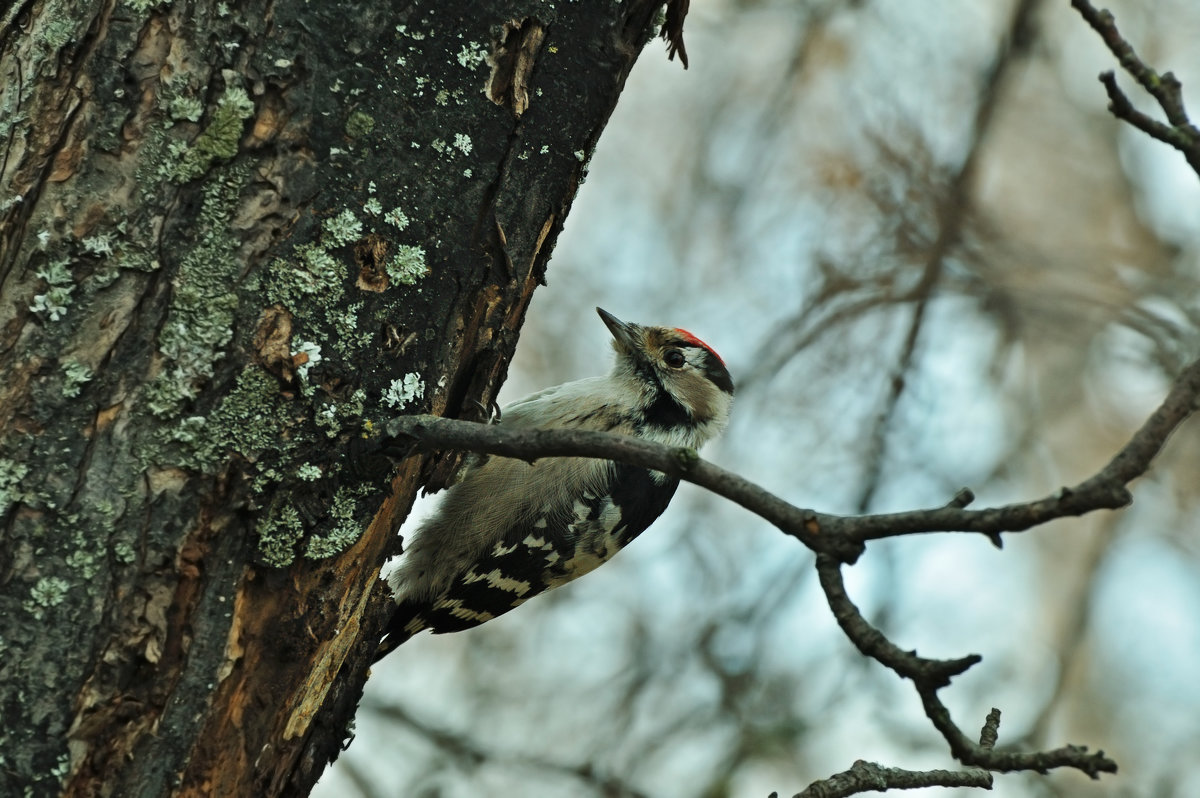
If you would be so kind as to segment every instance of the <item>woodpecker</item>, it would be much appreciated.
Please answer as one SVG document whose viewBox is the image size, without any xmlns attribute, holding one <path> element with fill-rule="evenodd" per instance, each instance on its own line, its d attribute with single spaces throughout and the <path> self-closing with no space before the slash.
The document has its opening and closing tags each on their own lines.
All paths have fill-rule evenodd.
<svg viewBox="0 0 1200 798">
<path fill-rule="evenodd" d="M 443 497 L 433 515 L 421 525 L 388 581 L 398 606 L 376 655 L 376 660 L 425 628 L 437 633 L 465 630 L 502 615 L 541 593 L 571 581 L 597 568 L 642 532 L 665 510 L 680 480 L 658 472 L 606 460 L 578 458 L 547 458 L 532 463 L 493 455 L 477 459 Z M 728 422 L 734 388 L 728 369 L 714 350 L 687 330 L 626 323 L 599 307 L 597 311 L 614 338 L 615 366 L 609 375 L 578 380 L 540 391 L 503 408 L 498 424 L 524 428 L 571 428 L 606 431 L 697 449 L 718 435 Z"/>
</svg>

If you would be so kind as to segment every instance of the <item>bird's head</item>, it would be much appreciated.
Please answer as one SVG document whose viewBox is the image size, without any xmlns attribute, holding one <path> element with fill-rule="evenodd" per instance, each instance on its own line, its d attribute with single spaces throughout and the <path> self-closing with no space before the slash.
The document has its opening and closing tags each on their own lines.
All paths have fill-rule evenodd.
<svg viewBox="0 0 1200 798">
<path fill-rule="evenodd" d="M 734 390 L 732 379 L 723 361 L 715 351 L 696 336 L 682 329 L 639 325 L 622 321 L 605 310 L 597 308 L 598 313 L 612 334 L 617 355 L 614 376 L 627 382 L 638 393 L 645 425 L 666 430 L 689 428 L 700 433 L 700 442 L 719 432 L 727 423 Z"/>
</svg>

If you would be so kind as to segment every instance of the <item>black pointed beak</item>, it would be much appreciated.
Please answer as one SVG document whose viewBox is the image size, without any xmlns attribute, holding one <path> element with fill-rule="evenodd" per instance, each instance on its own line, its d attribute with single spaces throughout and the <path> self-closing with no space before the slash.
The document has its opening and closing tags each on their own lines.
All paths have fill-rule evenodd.
<svg viewBox="0 0 1200 798">
<path fill-rule="evenodd" d="M 619 345 L 625 350 L 630 352 L 637 351 L 639 343 L 638 326 L 624 322 L 602 308 L 596 307 L 597 312 Z"/>
</svg>

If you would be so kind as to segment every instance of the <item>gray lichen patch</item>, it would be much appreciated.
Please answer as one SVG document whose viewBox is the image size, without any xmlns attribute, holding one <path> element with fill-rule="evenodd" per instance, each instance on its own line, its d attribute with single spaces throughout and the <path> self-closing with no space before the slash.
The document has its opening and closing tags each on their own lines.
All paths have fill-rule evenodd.
<svg viewBox="0 0 1200 798">
<path fill-rule="evenodd" d="M 387 272 L 391 280 L 395 283 L 406 285 L 413 285 L 430 272 L 426 260 L 426 254 L 423 248 L 418 246 L 400 245 L 397 249 L 396 253 L 387 265 Z"/>
<path fill-rule="evenodd" d="M 266 564 L 275 567 L 286 567 L 295 560 L 295 547 L 304 535 L 304 525 L 299 512 L 294 505 L 284 505 L 265 513 L 255 528 L 259 539 L 259 553 Z"/>
<path fill-rule="evenodd" d="M 337 555 L 358 540 L 363 530 L 362 524 L 356 520 L 358 500 L 371 492 L 371 486 L 361 485 L 353 487 L 344 487 L 338 490 L 329 509 L 329 515 L 333 526 L 328 532 L 310 537 L 304 555 L 310 559 L 318 559 Z"/>
<path fill-rule="evenodd" d="M 402 410 L 416 400 L 423 397 L 425 392 L 425 385 L 419 374 L 413 372 L 392 381 L 382 397 L 383 404 L 396 410 Z"/>
<path fill-rule="evenodd" d="M 146 392 L 147 406 L 154 415 L 164 419 L 176 415 L 187 401 L 197 396 L 201 388 L 213 375 L 214 363 L 224 355 L 224 346 L 232 339 L 234 316 L 239 300 L 234 290 L 241 268 L 237 253 L 239 243 L 229 228 L 229 222 L 246 179 L 245 169 L 234 169 L 227 174 L 210 178 L 203 191 L 203 200 L 196 227 L 198 236 L 181 260 L 169 314 L 158 340 L 160 357 L 159 373 Z"/>
<path fill-rule="evenodd" d="M 238 376 L 235 386 L 208 417 L 191 417 L 174 427 L 170 434 L 173 441 L 183 445 L 184 459 L 182 464 L 202 472 L 209 471 L 225 461 L 231 452 L 250 462 L 258 461 L 263 452 L 271 452 L 276 456 L 284 454 L 289 447 L 283 434 L 291 422 L 292 414 L 287 402 L 281 395 L 278 382 L 258 366 L 251 365 L 246 367 Z"/>
</svg>

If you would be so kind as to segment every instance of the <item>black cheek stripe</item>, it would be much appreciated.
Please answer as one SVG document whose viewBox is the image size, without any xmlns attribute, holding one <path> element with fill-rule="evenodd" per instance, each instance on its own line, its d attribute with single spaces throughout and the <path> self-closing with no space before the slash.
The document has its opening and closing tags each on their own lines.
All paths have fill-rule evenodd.
<svg viewBox="0 0 1200 798">
<path fill-rule="evenodd" d="M 704 362 L 704 372 L 706 377 L 721 390 L 731 395 L 735 392 L 731 376 L 721 359 L 709 350 L 706 354 Z"/>
</svg>

